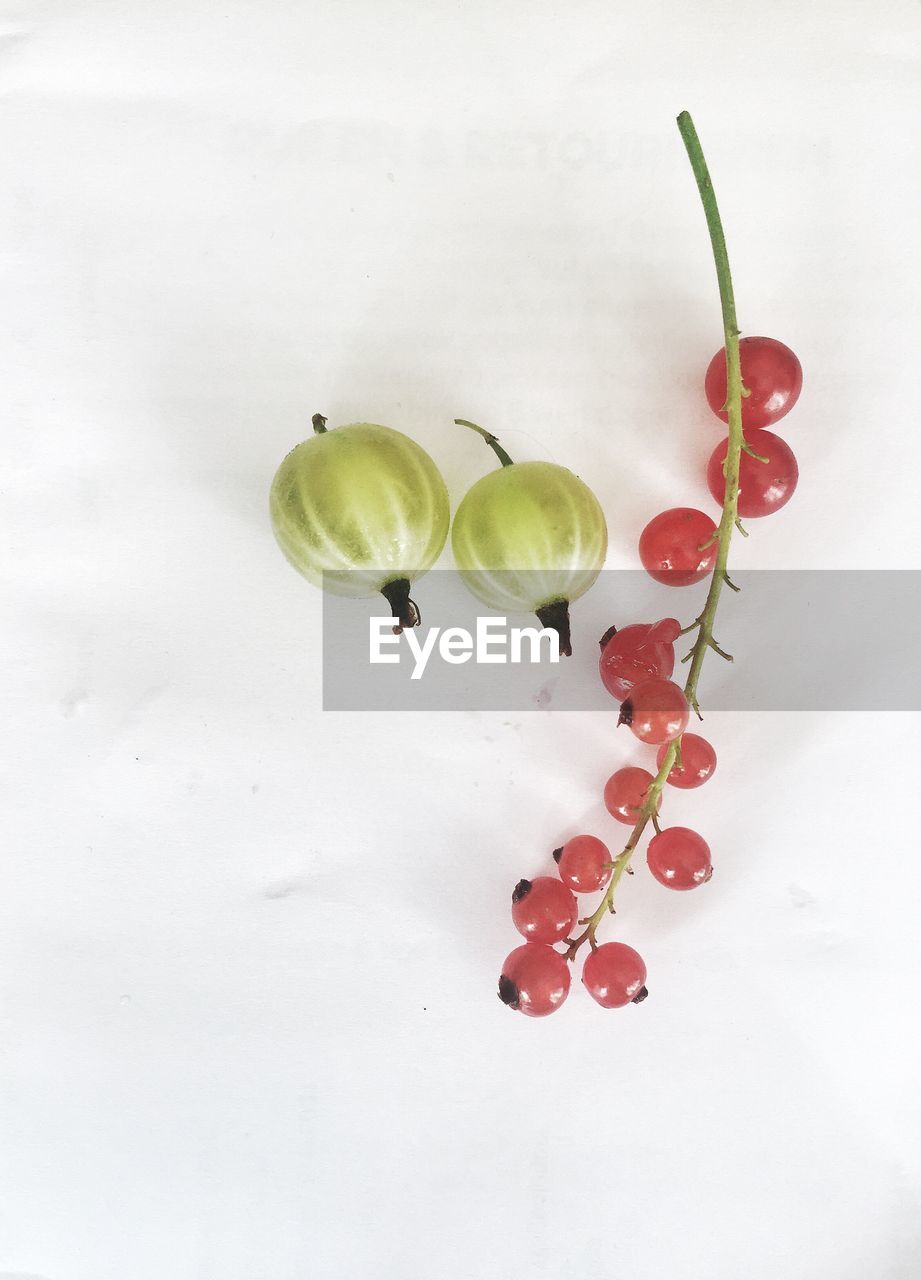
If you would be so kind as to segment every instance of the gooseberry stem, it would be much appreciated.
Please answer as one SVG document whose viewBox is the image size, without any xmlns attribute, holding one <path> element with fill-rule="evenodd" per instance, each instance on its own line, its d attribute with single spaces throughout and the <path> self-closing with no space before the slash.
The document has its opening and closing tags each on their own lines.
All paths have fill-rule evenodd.
<svg viewBox="0 0 921 1280">
<path fill-rule="evenodd" d="M 742 427 L 742 397 L 748 394 L 742 384 L 739 345 L 734 296 L 726 242 L 713 186 L 698 136 L 690 114 L 685 110 L 676 119 L 698 187 L 710 236 L 720 295 L 727 366 L 728 449 L 725 464 L 725 493 L 721 517 L 717 532 L 719 548 L 703 610 L 689 629 L 697 628 L 697 636 L 689 655 L 690 667 L 684 690 L 688 703 L 701 719 L 697 691 L 701 671 L 708 648 L 721 653 L 713 638 L 713 626 L 723 585 L 728 581 L 728 556 L 733 529 L 738 525 L 739 470 L 744 438 Z M 668 775 L 680 755 L 681 741 L 680 737 L 669 745 L 658 773 L 648 787 L 637 821 L 623 850 L 614 860 L 610 882 L 595 912 L 587 918 L 585 930 L 569 943 L 565 958 L 572 960 L 585 940 L 594 949 L 597 928 L 607 913 L 613 911 L 613 898 L 618 883 L 629 864 L 647 825 L 657 811 L 659 800 Z"/>
<path fill-rule="evenodd" d="M 315 433 L 319 434 L 326 433 L 327 429 L 326 424 L 328 420 L 326 417 L 319 413 L 315 413 L 312 417 L 312 426 Z"/>
<path fill-rule="evenodd" d="M 503 467 L 514 465 L 513 461 L 500 444 L 497 437 L 487 430 L 468 420 L 455 418 L 454 423 L 468 428 L 480 434 L 495 453 Z"/>
</svg>

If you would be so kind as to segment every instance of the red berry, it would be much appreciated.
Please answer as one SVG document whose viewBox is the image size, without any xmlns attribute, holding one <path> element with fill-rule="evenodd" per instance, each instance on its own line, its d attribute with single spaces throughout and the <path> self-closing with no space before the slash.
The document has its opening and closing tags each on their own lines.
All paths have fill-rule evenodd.
<svg viewBox="0 0 921 1280">
<path fill-rule="evenodd" d="M 559 866 L 560 877 L 574 892 L 581 893 L 593 892 L 605 886 L 610 879 L 611 869 L 606 864 L 611 862 L 611 855 L 606 845 L 599 839 L 590 835 L 579 835 L 572 838 L 553 855 Z"/>
<path fill-rule="evenodd" d="M 653 676 L 670 677 L 674 668 L 674 642 L 680 633 L 680 623 L 674 619 L 664 619 L 654 624 L 632 624 L 618 631 L 612 628 L 602 637 L 599 671 L 605 687 L 618 702 L 623 702 L 637 682 Z"/>
<path fill-rule="evenodd" d="M 689 709 L 684 693 L 677 684 L 665 679 L 653 678 L 636 685 L 622 705 L 618 724 L 627 724 L 637 738 L 646 743 L 655 744 L 671 741 L 682 734 L 688 723 Z"/>
<path fill-rule="evenodd" d="M 741 518 L 754 518 L 769 515 L 783 507 L 793 495 L 798 481 L 798 467 L 794 454 L 784 440 L 767 430 L 753 430 L 746 433 L 746 440 L 752 450 L 768 461 L 762 461 L 742 451 L 740 462 L 740 485 L 738 513 Z M 723 440 L 714 451 L 708 463 L 707 482 L 711 493 L 717 502 L 722 504 L 725 494 L 725 479 L 723 467 L 728 448 L 728 440 Z"/>
<path fill-rule="evenodd" d="M 654 517 L 643 529 L 639 542 L 639 555 L 644 568 L 656 581 L 673 586 L 686 586 L 700 581 L 710 574 L 715 564 L 718 551 L 718 543 L 713 537 L 717 527 L 709 515 L 696 509 L 681 507 L 667 510 Z"/>
<path fill-rule="evenodd" d="M 677 890 L 690 890 L 708 881 L 712 874 L 710 848 L 700 835 L 688 828 L 677 826 L 664 829 L 650 840 L 647 851 L 647 863 L 654 877 L 665 886 Z"/>
<path fill-rule="evenodd" d="M 541 876 L 532 881 L 524 879 L 518 882 L 512 895 L 512 917 L 515 927 L 528 941 L 549 944 L 562 940 L 570 933 L 577 918 L 577 904 L 572 892 L 558 878 L 551 876 Z"/>
<path fill-rule="evenodd" d="M 604 791 L 604 802 L 610 814 L 618 821 L 633 826 L 639 818 L 639 810 L 645 800 L 649 785 L 653 780 L 653 776 L 645 769 L 630 766 L 616 771 L 607 781 Z M 661 804 L 661 794 L 657 799 L 657 811 Z"/>
<path fill-rule="evenodd" d="M 641 956 L 632 948 L 620 942 L 610 942 L 600 946 L 589 954 L 583 968 L 582 981 L 591 996 L 604 1008 L 619 1008 L 631 1003 L 640 1003 L 648 993 L 645 986 L 646 968 Z"/>
<path fill-rule="evenodd" d="M 542 1017 L 554 1012 L 566 999 L 570 986 L 570 972 L 568 963 L 562 955 L 548 946 L 529 942 L 511 951 L 503 964 L 498 986 L 499 997 L 506 1005 L 531 1017 Z"/>
<path fill-rule="evenodd" d="M 681 764 L 672 766 L 666 780 L 669 784 L 681 789 L 692 789 L 700 786 L 711 777 L 715 770 L 717 759 L 715 751 L 709 742 L 701 736 L 691 733 L 683 733 L 681 740 Z M 661 769 L 668 747 L 667 743 L 659 747 L 657 755 L 657 769 Z"/>
<path fill-rule="evenodd" d="M 802 367 L 792 350 L 777 340 L 764 337 L 747 337 L 739 341 L 743 385 L 752 393 L 742 399 L 742 422 L 745 429 L 769 426 L 780 420 L 796 403 L 802 387 Z M 724 408 L 727 391 L 727 378 L 725 348 L 712 357 L 705 376 L 705 393 L 711 409 L 725 422 L 728 418 Z"/>
</svg>

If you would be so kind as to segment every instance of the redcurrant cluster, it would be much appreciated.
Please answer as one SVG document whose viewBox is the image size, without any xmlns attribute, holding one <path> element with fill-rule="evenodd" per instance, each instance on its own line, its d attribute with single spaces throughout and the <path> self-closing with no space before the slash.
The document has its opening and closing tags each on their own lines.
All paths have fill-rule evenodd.
<svg viewBox="0 0 921 1280">
<path fill-rule="evenodd" d="M 708 647 L 728 659 L 713 638 L 712 623 L 719 583 L 700 616 L 685 629 L 674 618 L 610 629 L 601 639 L 600 675 L 604 686 L 620 705 L 619 725 L 626 725 L 642 743 L 657 747 L 656 775 L 637 765 L 620 768 L 606 781 L 603 801 L 612 818 L 633 828 L 625 849 L 614 859 L 600 838 L 578 834 L 554 853 L 560 875 L 519 881 L 512 895 L 512 921 L 526 941 L 505 959 L 499 981 L 499 997 L 509 1006 L 530 1016 L 547 1016 L 564 1002 L 570 989 L 570 964 L 585 941 L 591 945 L 581 973 L 584 986 L 603 1008 L 617 1008 L 646 998 L 646 964 L 634 949 L 621 942 L 596 943 L 596 929 L 608 911 L 613 912 L 613 892 L 622 873 L 633 873 L 630 864 L 648 822 L 656 831 L 647 845 L 646 862 L 655 880 L 669 889 L 686 892 L 707 883 L 712 876 L 711 850 L 701 835 L 685 826 L 661 827 L 658 818 L 665 783 L 680 789 L 698 788 L 714 774 L 717 754 L 705 738 L 686 731 L 692 706 L 699 716 L 696 691 L 701 662 Z M 798 477 L 796 459 L 785 442 L 767 429 L 791 410 L 801 391 L 802 373 L 798 359 L 788 347 L 773 339 L 757 337 L 740 340 L 743 436 L 738 485 L 728 514 L 724 467 L 729 441 L 723 441 L 712 454 L 706 473 L 710 491 L 724 509 L 721 527 L 702 511 L 674 507 L 647 523 L 639 540 L 641 564 L 656 581 L 672 586 L 686 586 L 716 575 L 732 587 L 718 548 L 740 516 L 759 517 L 779 510 L 792 496 Z M 727 359 L 725 349 L 714 356 L 705 375 L 705 393 L 713 411 L 726 421 Z M 677 639 L 696 628 L 698 637 L 688 656 L 693 664 L 684 690 L 672 680 Z M 575 895 L 603 891 L 603 897 L 593 913 L 580 919 Z M 573 937 L 577 922 L 585 929 Z"/>
<path fill-rule="evenodd" d="M 506 958 L 499 981 L 499 997 L 510 1007 L 533 1017 L 545 1016 L 559 1007 L 568 995 L 570 983 L 569 961 L 576 941 L 569 936 L 576 923 L 578 911 L 575 893 L 587 893 L 603 889 L 610 881 L 614 864 L 606 844 L 592 835 L 577 835 L 553 853 L 559 868 L 559 879 L 548 875 L 518 882 L 512 894 L 512 922 L 527 941 Z M 632 948 L 618 941 L 594 947 L 583 966 L 582 981 L 593 998 L 604 1008 L 614 1008 L 641 1002 L 646 996 L 646 967 L 640 955 Z M 567 953 L 558 952 L 553 945 L 565 941 L 569 946 Z"/>
</svg>

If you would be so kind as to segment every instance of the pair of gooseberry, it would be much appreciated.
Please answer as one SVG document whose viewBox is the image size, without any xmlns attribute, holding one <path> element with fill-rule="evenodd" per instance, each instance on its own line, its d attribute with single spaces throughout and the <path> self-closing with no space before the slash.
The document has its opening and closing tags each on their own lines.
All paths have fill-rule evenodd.
<svg viewBox="0 0 921 1280">
<path fill-rule="evenodd" d="M 453 553 L 458 570 L 470 591 L 488 606 L 508 612 L 535 612 L 543 625 L 559 632 L 561 653 L 571 653 L 568 606 L 591 587 L 603 565 L 607 548 L 607 527 L 600 504 L 591 489 L 568 469 L 550 462 L 513 462 L 492 434 L 465 420 L 455 420 L 481 433 L 503 465 L 476 482 L 462 500 L 451 523 L 447 486 L 431 457 L 408 436 L 381 425 L 360 423 L 328 432 L 322 414 L 314 417 L 315 435 L 292 450 L 281 463 L 271 486 L 270 509 L 274 533 L 285 556 L 307 579 L 337 595 L 360 597 L 384 594 L 400 629 L 419 624 L 419 611 L 410 597 L 411 584 L 434 564 L 443 549 L 451 525 Z"/>
</svg>

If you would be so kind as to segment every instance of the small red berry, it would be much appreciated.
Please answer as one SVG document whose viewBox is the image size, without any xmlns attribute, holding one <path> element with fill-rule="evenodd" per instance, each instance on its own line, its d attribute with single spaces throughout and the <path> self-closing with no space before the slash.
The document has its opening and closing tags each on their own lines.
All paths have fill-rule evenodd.
<svg viewBox="0 0 921 1280">
<path fill-rule="evenodd" d="M 499 997 L 509 1007 L 532 1017 L 547 1016 L 561 1006 L 568 994 L 570 986 L 570 970 L 565 958 L 549 946 L 529 942 L 511 951 L 503 964 L 498 986 Z"/>
<path fill-rule="evenodd" d="M 632 765 L 616 771 L 608 780 L 604 790 L 604 804 L 613 818 L 628 825 L 635 825 L 653 777 L 647 770 Z M 661 806 L 661 794 L 657 799 L 656 810 Z"/>
<path fill-rule="evenodd" d="M 681 764 L 672 766 L 666 780 L 669 784 L 680 789 L 692 789 L 700 786 L 710 778 L 715 771 L 717 760 L 715 751 L 709 742 L 699 735 L 685 732 L 681 739 Z M 657 769 L 661 769 L 669 744 L 663 744 L 659 749 L 657 755 Z"/>
<path fill-rule="evenodd" d="M 701 581 L 712 572 L 718 553 L 718 542 L 714 537 L 717 526 L 710 516 L 699 510 L 683 507 L 666 510 L 655 517 L 643 529 L 639 542 L 639 555 L 644 568 L 655 581 L 673 586 L 685 586 Z"/>
<path fill-rule="evenodd" d="M 611 860 L 611 855 L 606 845 L 599 839 L 590 835 L 579 835 L 572 838 L 553 855 L 558 864 L 561 879 L 576 893 L 593 892 L 605 886 L 610 879 L 611 869 L 607 865 Z"/>
<path fill-rule="evenodd" d="M 604 1008 L 619 1008 L 631 1003 L 640 1003 L 648 993 L 645 986 L 646 976 L 646 967 L 641 957 L 634 949 L 623 943 L 611 942 L 600 946 L 589 954 L 583 968 L 582 981 L 591 996 Z"/>
<path fill-rule="evenodd" d="M 515 927 L 528 941 L 549 944 L 562 940 L 570 933 L 577 918 L 577 903 L 570 889 L 554 876 L 540 876 L 531 881 L 524 879 L 518 882 L 512 895 L 512 917 Z"/>
<path fill-rule="evenodd" d="M 691 890 L 708 881 L 712 874 L 710 848 L 700 835 L 688 828 L 676 826 L 663 829 L 650 840 L 647 851 L 647 863 L 654 877 L 664 886 L 677 890 Z"/>
<path fill-rule="evenodd" d="M 792 497 L 798 481 L 798 467 L 795 456 L 786 442 L 772 432 L 764 430 L 753 430 L 746 433 L 746 442 L 761 458 L 755 458 L 743 451 L 740 458 L 740 468 L 738 513 L 741 518 L 759 518 L 780 510 Z M 725 494 L 725 479 L 723 468 L 728 449 L 728 440 L 723 440 L 714 451 L 708 463 L 707 481 L 711 494 L 718 503 L 722 504 Z"/>
<path fill-rule="evenodd" d="M 653 624 L 631 624 L 618 631 L 613 627 L 602 637 L 599 669 L 602 681 L 610 694 L 619 702 L 623 702 L 637 682 L 653 676 L 669 678 L 674 670 L 674 643 L 680 633 L 680 623 L 675 619 L 665 619 Z"/>
<path fill-rule="evenodd" d="M 618 724 L 627 724 L 636 737 L 644 742 L 655 745 L 673 740 L 682 734 L 688 723 L 689 709 L 686 697 L 678 685 L 668 680 L 657 678 L 652 678 L 636 685 L 622 705 Z"/>
<path fill-rule="evenodd" d="M 792 350 L 778 340 L 765 337 L 752 336 L 741 339 L 739 345 L 742 380 L 750 395 L 742 398 L 742 423 L 746 430 L 769 426 L 780 420 L 795 404 L 800 394 L 803 377 L 800 362 Z M 724 347 L 712 357 L 705 376 L 705 394 L 711 409 L 725 422 L 727 418 L 725 407 L 727 388 L 726 356 Z"/>
</svg>

